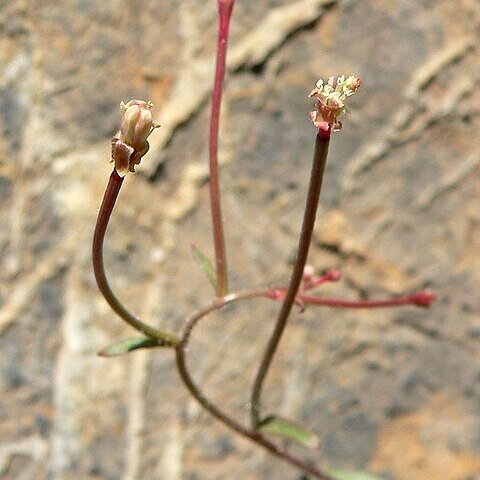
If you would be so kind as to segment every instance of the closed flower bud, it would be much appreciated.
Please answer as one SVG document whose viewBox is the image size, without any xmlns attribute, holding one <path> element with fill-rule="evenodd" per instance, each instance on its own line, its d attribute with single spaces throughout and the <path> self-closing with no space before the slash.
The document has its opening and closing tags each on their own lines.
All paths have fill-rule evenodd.
<svg viewBox="0 0 480 480">
<path fill-rule="evenodd" d="M 112 160 L 119 175 L 124 177 L 129 171 L 134 172 L 135 165 L 139 164 L 142 156 L 146 154 L 149 148 L 147 138 L 155 128 L 160 126 L 153 122 L 151 113 L 152 103 L 140 100 L 132 100 L 126 103 L 121 102 L 120 108 L 125 111 L 122 120 L 120 129 L 112 140 Z"/>
<path fill-rule="evenodd" d="M 141 151 L 145 144 L 146 140 L 150 134 L 153 126 L 151 108 L 153 105 L 149 102 L 138 100 L 130 100 L 127 104 L 121 103 L 121 108 L 125 110 L 120 129 L 121 135 L 120 139 L 127 144 L 131 146 L 137 151 Z"/>
</svg>

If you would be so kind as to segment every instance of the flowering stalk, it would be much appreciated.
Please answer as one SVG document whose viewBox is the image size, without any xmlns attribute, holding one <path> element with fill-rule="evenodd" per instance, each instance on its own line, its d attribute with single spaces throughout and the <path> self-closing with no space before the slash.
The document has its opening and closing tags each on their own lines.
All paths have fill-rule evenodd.
<svg viewBox="0 0 480 480">
<path fill-rule="evenodd" d="M 133 100 L 125 104 L 121 102 L 121 108 L 125 110 L 120 129 L 112 140 L 112 161 L 115 167 L 110 177 L 98 215 L 93 239 L 92 254 L 93 268 L 98 287 L 112 309 L 127 323 L 140 332 L 157 341 L 164 346 L 173 346 L 179 343 L 179 339 L 173 335 L 159 330 L 144 323 L 128 311 L 115 295 L 109 284 L 104 267 L 103 254 L 103 245 L 108 223 L 125 176 L 129 171 L 133 172 L 135 165 L 139 164 L 142 156 L 147 152 L 149 147 L 147 138 L 157 125 L 153 123 L 150 110 L 153 104 L 137 100 Z"/>
<path fill-rule="evenodd" d="M 311 242 L 322 182 L 327 156 L 330 137 L 330 131 L 319 130 L 316 139 L 315 148 L 308 192 L 302 228 L 295 261 L 289 285 L 275 324 L 274 330 L 265 351 L 255 379 L 251 397 L 251 420 L 253 428 L 257 428 L 261 422 L 260 413 L 260 405 L 263 382 L 267 374 L 275 353 L 280 341 L 293 305 L 294 305 L 299 288 L 303 278 L 303 274 Z"/>
<path fill-rule="evenodd" d="M 341 129 L 341 123 L 337 122 L 337 117 L 345 112 L 345 98 L 354 94 L 360 85 L 360 80 L 352 75 L 347 78 L 343 75 L 338 77 L 336 83 L 334 77 L 330 77 L 326 85 L 322 79 L 318 81 L 315 88 L 310 92 L 309 97 L 316 96 L 317 100 L 315 110 L 310 114 L 313 124 L 318 129 L 308 192 L 302 227 L 295 262 L 293 268 L 289 285 L 275 324 L 274 330 L 264 353 L 254 381 L 251 397 L 251 422 L 253 428 L 258 428 L 262 421 L 260 414 L 262 387 L 285 328 L 292 308 L 297 299 L 297 294 L 304 276 L 305 266 L 311 242 L 312 236 L 322 183 L 323 175 L 327 157 L 331 131 Z"/>
<path fill-rule="evenodd" d="M 226 55 L 229 32 L 230 19 L 234 4 L 234 0 L 218 0 L 219 16 L 219 28 L 218 45 L 214 86 L 212 97 L 212 105 L 209 140 L 210 196 L 216 268 L 216 293 L 218 298 L 226 294 L 228 290 L 228 282 L 227 261 L 224 236 L 219 186 L 218 169 L 218 143 L 220 111 L 224 78 L 225 74 Z"/>
</svg>

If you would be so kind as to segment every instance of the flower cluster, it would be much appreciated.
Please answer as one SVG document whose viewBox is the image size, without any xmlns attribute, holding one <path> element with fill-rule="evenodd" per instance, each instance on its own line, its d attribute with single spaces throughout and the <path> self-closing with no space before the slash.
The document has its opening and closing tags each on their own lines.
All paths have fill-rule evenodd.
<svg viewBox="0 0 480 480">
<path fill-rule="evenodd" d="M 155 128 L 160 126 L 152 121 L 152 116 L 151 109 L 154 103 L 141 100 L 132 100 L 126 103 L 120 102 L 120 108 L 125 111 L 122 120 L 120 129 L 112 139 L 112 160 L 115 164 L 115 168 L 118 174 L 123 177 L 129 172 L 134 172 L 135 165 L 139 164 L 142 156 L 146 154 L 149 148 L 147 138 Z"/>
<path fill-rule="evenodd" d="M 332 76 L 326 83 L 321 79 L 317 82 L 315 87 L 308 96 L 317 98 L 317 102 L 314 111 L 310 112 L 311 119 L 315 127 L 326 130 L 332 127 L 335 130 L 341 130 L 342 124 L 336 120 L 339 115 L 345 112 L 345 99 L 354 94 L 361 84 L 360 79 L 352 75 L 346 78 L 344 74 L 336 79 Z"/>
</svg>

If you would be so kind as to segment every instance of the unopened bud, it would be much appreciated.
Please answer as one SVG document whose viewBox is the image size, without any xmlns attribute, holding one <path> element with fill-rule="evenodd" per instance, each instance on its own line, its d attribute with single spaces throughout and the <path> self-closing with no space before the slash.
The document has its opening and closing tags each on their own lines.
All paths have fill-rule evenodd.
<svg viewBox="0 0 480 480">
<path fill-rule="evenodd" d="M 126 104 L 122 102 L 120 106 L 125 110 L 122 121 L 120 131 L 121 135 L 120 140 L 134 148 L 135 150 L 140 152 L 144 148 L 145 143 L 153 128 L 152 115 L 151 109 L 153 105 L 152 103 L 139 100 L 131 100 Z"/>
<path fill-rule="evenodd" d="M 153 122 L 151 113 L 152 103 L 140 100 L 132 100 L 126 103 L 121 102 L 120 108 L 125 111 L 122 120 L 120 129 L 112 140 L 112 160 L 115 164 L 115 167 L 120 176 L 125 176 L 129 171 L 134 172 L 135 165 L 139 164 L 142 156 L 146 154 L 149 148 L 147 138 L 155 128 L 160 126 Z"/>
<path fill-rule="evenodd" d="M 427 289 L 417 293 L 412 296 L 412 300 L 415 305 L 422 307 L 428 307 L 435 301 L 436 297 L 435 293 L 428 289 Z"/>
</svg>

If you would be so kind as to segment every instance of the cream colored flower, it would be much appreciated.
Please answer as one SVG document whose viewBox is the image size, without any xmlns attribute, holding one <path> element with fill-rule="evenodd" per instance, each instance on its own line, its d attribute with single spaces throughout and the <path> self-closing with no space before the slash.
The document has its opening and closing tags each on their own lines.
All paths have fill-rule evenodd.
<svg viewBox="0 0 480 480">
<path fill-rule="evenodd" d="M 341 123 L 337 121 L 338 116 L 345 112 L 345 99 L 354 94 L 361 84 L 360 79 L 352 75 L 346 78 L 345 75 L 337 77 L 336 82 L 334 77 L 330 77 L 326 83 L 322 79 L 318 80 L 315 87 L 308 96 L 317 98 L 316 106 L 314 111 L 310 112 L 311 119 L 315 127 L 327 130 L 330 128 L 337 130 L 341 129 Z"/>
</svg>

